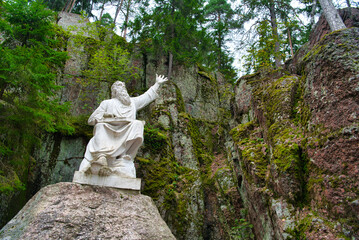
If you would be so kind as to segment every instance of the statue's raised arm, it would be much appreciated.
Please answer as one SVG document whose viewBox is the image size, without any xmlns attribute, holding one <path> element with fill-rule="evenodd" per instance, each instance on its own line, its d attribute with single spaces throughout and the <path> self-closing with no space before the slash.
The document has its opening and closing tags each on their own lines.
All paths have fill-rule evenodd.
<svg viewBox="0 0 359 240">
<path fill-rule="evenodd" d="M 150 103 L 158 97 L 158 91 L 161 85 L 169 80 L 165 76 L 156 74 L 156 83 L 143 94 L 137 97 L 130 97 L 123 82 L 118 81 L 113 84 L 111 88 L 112 99 L 104 100 L 89 118 L 89 124 L 94 126 L 94 136 L 90 140 L 87 146 L 84 158 L 80 166 L 79 171 L 88 174 L 105 176 L 112 175 L 117 175 L 128 178 L 137 178 L 133 161 L 139 148 L 143 141 L 144 121 L 136 120 L 136 112 Z"/>
<path fill-rule="evenodd" d="M 157 75 L 156 73 L 156 83 L 143 94 L 137 97 L 133 97 L 132 99 L 134 104 L 135 104 L 136 110 L 137 111 L 141 109 L 146 106 L 158 97 L 158 90 L 162 84 L 168 81 L 169 80 L 165 77 L 161 75 Z"/>
</svg>

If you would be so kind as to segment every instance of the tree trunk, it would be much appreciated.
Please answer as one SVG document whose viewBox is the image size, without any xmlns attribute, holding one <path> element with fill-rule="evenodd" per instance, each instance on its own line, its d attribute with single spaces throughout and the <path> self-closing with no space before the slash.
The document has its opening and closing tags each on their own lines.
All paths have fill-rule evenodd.
<svg viewBox="0 0 359 240">
<path fill-rule="evenodd" d="M 115 15 L 114 20 L 114 24 L 116 24 L 116 21 L 119 13 L 122 7 L 123 1 L 124 0 L 120 0 L 122 1 L 119 1 L 117 6 Z"/>
<path fill-rule="evenodd" d="M 312 28 L 314 26 L 315 20 L 315 15 L 317 7 L 317 0 L 314 0 L 313 2 L 312 9 L 310 15 L 310 27 Z"/>
<path fill-rule="evenodd" d="M 291 54 L 293 58 L 294 55 L 293 47 L 292 43 L 291 36 L 289 28 L 288 27 L 287 32 L 288 38 L 290 46 Z"/>
<path fill-rule="evenodd" d="M 99 19 L 99 21 L 101 21 L 104 9 L 105 1 L 106 0 L 102 0 L 104 1 L 102 5 L 100 14 Z"/>
<path fill-rule="evenodd" d="M 128 21 L 129 17 L 130 9 L 131 0 L 128 0 L 126 15 L 124 25 L 123 35 L 124 39 L 126 39 L 126 35 L 127 31 Z"/>
<path fill-rule="evenodd" d="M 271 1 L 270 0 L 269 7 L 271 20 L 272 34 L 274 38 L 275 42 L 274 56 L 275 58 L 275 65 L 277 68 L 280 67 L 281 62 L 280 55 L 280 46 L 278 32 L 276 18 L 275 6 L 273 2 Z"/>
<path fill-rule="evenodd" d="M 73 0 L 67 0 L 62 10 L 64 12 L 68 12 L 69 6 L 71 5 L 72 1 Z"/>
<path fill-rule="evenodd" d="M 72 10 L 76 2 L 76 0 L 72 0 L 72 3 L 70 8 L 68 12 L 71 13 Z"/>
<path fill-rule="evenodd" d="M 221 70 L 222 68 L 221 66 L 222 62 L 222 58 L 221 53 L 222 43 L 221 28 L 219 27 L 218 29 L 218 60 L 217 65 L 218 63 L 218 69 Z M 218 25 L 219 26 L 220 26 L 221 16 L 219 12 L 218 15 L 217 21 Z"/>
<path fill-rule="evenodd" d="M 167 76 L 168 75 L 167 77 L 169 81 L 171 78 L 172 73 L 173 61 L 173 56 L 172 52 L 169 52 L 169 61 L 168 72 Z"/>
<path fill-rule="evenodd" d="M 351 8 L 351 5 L 349 0 L 346 0 L 346 1 L 348 8 Z"/>
<path fill-rule="evenodd" d="M 330 27 L 331 31 L 334 31 L 346 28 L 346 27 L 338 12 L 335 8 L 331 0 L 319 0 L 320 4 L 322 8 L 326 19 Z"/>
<path fill-rule="evenodd" d="M 168 72 L 167 77 L 169 81 L 171 79 L 173 64 L 173 55 L 172 50 L 169 50 L 169 56 L 168 63 L 169 61 L 168 68 Z M 174 37 L 175 32 L 174 25 L 175 24 L 171 23 L 170 28 L 170 42 L 174 39 L 175 35 Z M 175 8 L 172 1 L 171 17 L 172 17 L 173 20 L 173 16 L 174 14 Z"/>
<path fill-rule="evenodd" d="M 67 0 L 65 5 L 62 11 L 70 13 L 72 10 L 76 1 L 77 0 Z"/>
</svg>

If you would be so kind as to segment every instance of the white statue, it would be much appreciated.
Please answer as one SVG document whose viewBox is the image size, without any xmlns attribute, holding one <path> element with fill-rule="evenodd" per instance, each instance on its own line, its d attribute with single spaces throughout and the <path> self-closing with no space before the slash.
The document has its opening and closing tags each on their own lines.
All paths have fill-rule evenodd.
<svg viewBox="0 0 359 240">
<path fill-rule="evenodd" d="M 161 84 L 167 81 L 167 77 L 156 75 L 156 83 L 143 94 L 137 97 L 130 97 L 123 82 L 118 81 L 113 84 L 111 88 L 112 94 L 112 99 L 104 100 L 100 105 L 93 113 L 88 120 L 89 125 L 94 125 L 94 135 L 89 142 L 87 146 L 84 158 L 80 166 L 79 171 L 88 174 L 101 175 L 99 176 L 117 175 L 128 178 L 136 178 L 136 173 L 134 163 L 134 159 L 140 146 L 143 141 L 144 121 L 136 120 L 136 112 L 155 100 L 158 96 L 157 92 Z"/>
</svg>

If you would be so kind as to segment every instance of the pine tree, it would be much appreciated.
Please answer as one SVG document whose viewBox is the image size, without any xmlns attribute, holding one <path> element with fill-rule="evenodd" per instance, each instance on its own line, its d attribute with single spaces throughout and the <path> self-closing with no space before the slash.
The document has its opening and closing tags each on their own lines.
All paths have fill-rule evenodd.
<svg viewBox="0 0 359 240">
<path fill-rule="evenodd" d="M 306 26 L 302 23 L 297 14 L 298 10 L 291 7 L 291 0 L 282 0 L 278 1 L 268 0 L 255 1 L 251 0 L 244 0 L 245 6 L 248 10 L 246 14 L 244 14 L 243 21 L 257 20 L 255 23 L 255 36 L 257 36 L 251 44 L 248 52 L 251 56 L 247 56 L 247 71 L 256 70 L 262 66 L 272 66 L 278 68 L 286 57 L 292 56 L 296 50 L 308 37 L 308 35 L 305 30 Z M 263 50 L 267 53 L 262 52 Z"/>
<path fill-rule="evenodd" d="M 225 51 L 225 47 L 226 39 L 228 35 L 232 29 L 237 29 L 241 27 L 241 25 L 238 21 L 234 19 L 234 15 L 238 13 L 233 9 L 232 10 L 231 4 L 226 1 L 228 0 L 210 0 L 204 8 L 204 12 L 206 20 L 209 24 L 209 28 L 213 30 L 211 35 L 215 40 L 216 46 L 215 51 L 217 60 L 218 70 L 224 70 L 227 63 L 223 58 L 227 58 L 223 55 L 227 55 Z"/>
<path fill-rule="evenodd" d="M 171 77 L 174 62 L 182 64 L 192 64 L 197 63 L 202 65 L 210 70 L 220 70 L 231 79 L 235 74 L 231 64 L 233 60 L 229 55 L 224 45 L 226 36 L 230 28 L 230 15 L 228 11 L 223 15 L 219 7 L 211 12 L 207 10 L 207 19 L 214 18 L 215 11 L 220 12 L 221 16 L 223 20 L 211 22 L 206 20 L 203 0 L 184 0 L 180 1 L 176 0 L 162 1 L 157 0 L 155 6 L 152 8 L 145 4 L 140 13 L 131 24 L 132 31 L 131 34 L 137 43 L 139 43 L 146 54 L 153 53 L 158 59 L 162 56 L 167 56 L 168 70 L 168 76 Z M 215 8 L 214 3 L 211 4 Z"/>
<path fill-rule="evenodd" d="M 162 1 L 156 0 L 154 8 L 150 10 L 146 7 L 141 9 L 141 15 L 136 18 L 132 25 L 133 30 L 132 35 L 137 34 L 136 40 L 140 42 L 145 42 L 149 39 L 151 39 L 153 51 L 159 56 L 164 55 L 168 55 L 168 76 L 171 78 L 173 61 L 186 62 L 195 62 L 198 55 L 199 38 L 197 40 L 197 33 L 200 32 L 199 27 L 199 23 L 202 19 L 200 10 L 203 0 L 189 0 L 177 1 L 173 0 L 167 1 Z"/>
<path fill-rule="evenodd" d="M 1 120 L 0 131 L 0 167 L 11 164 L 20 177 L 30 160 L 30 151 L 43 131 L 51 132 L 62 131 L 68 133 L 73 131 L 66 121 L 66 113 L 69 105 L 60 103 L 56 96 L 57 91 L 61 88 L 56 83 L 57 73 L 67 58 L 67 53 L 57 50 L 58 43 L 55 39 L 56 30 L 53 24 L 52 25 L 54 13 L 46 8 L 40 1 L 11 0 L 4 2 L 1 10 L 0 29 L 4 39 L 0 45 L 0 116 Z M 11 184 L 2 185 L 2 179 L 6 179 L 3 174 L 7 173 L 0 170 L 0 192 L 3 186 L 11 187 Z M 15 176 L 14 171 L 8 170 Z"/>
</svg>

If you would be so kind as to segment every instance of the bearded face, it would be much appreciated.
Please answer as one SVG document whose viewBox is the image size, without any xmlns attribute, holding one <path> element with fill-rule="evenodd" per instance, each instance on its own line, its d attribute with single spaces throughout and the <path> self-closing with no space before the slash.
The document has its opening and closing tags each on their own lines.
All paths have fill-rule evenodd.
<svg viewBox="0 0 359 240">
<path fill-rule="evenodd" d="M 130 97 L 125 87 L 125 84 L 122 82 L 118 81 L 114 83 L 111 88 L 112 96 L 112 98 L 116 98 L 120 100 L 124 105 L 130 105 L 131 103 Z"/>
</svg>

